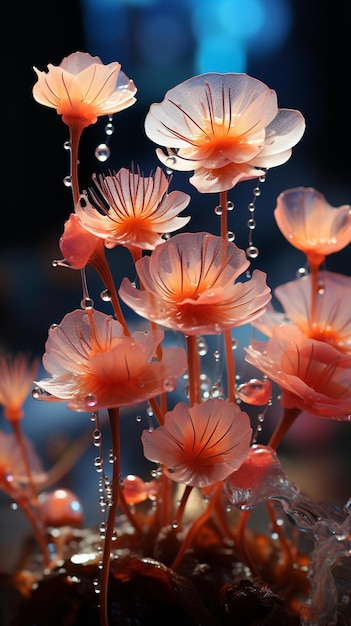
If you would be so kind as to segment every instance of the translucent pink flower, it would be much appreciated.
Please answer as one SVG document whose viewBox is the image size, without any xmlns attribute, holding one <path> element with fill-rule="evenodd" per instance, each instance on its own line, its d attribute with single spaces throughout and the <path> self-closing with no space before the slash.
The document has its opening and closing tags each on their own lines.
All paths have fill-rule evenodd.
<svg viewBox="0 0 351 626">
<path fill-rule="evenodd" d="M 26 492 L 28 497 L 31 491 L 28 491 L 29 486 L 28 481 L 27 470 L 23 458 L 23 453 L 15 435 L 6 433 L 0 431 L 0 488 L 10 496 L 16 499 L 25 496 Z M 23 443 L 31 470 L 31 476 L 34 482 L 38 484 L 43 483 L 47 476 L 43 470 L 41 461 L 36 452 L 32 443 L 27 437 L 23 436 Z"/>
<path fill-rule="evenodd" d="M 278 227 L 286 239 L 296 248 L 304 252 L 309 262 L 319 265 L 323 262 L 326 256 L 342 249 L 351 242 L 351 207 L 345 204 L 337 208 L 330 206 L 324 196 L 319 192 L 312 188 L 299 187 L 284 191 L 278 197 L 274 214 Z"/>
<path fill-rule="evenodd" d="M 266 274 L 258 270 L 254 271 L 251 279 L 242 283 L 236 283 L 236 278 L 250 266 L 244 251 L 239 249 L 236 245 L 221 238 L 207 233 L 186 233 L 176 235 L 154 250 L 150 256 L 145 256 L 136 263 L 136 268 L 143 290 L 136 289 L 127 278 L 123 279 L 119 292 L 121 299 L 141 316 L 172 329 L 179 330 L 188 335 L 217 333 L 249 322 L 262 313 L 270 299 L 270 290 L 266 284 Z"/>
<path fill-rule="evenodd" d="M 201 192 L 219 192 L 230 189 L 240 181 L 255 178 L 263 174 L 265 169 L 283 164 L 290 158 L 293 146 L 301 139 L 305 128 L 304 118 L 299 111 L 287 109 L 278 109 L 276 93 L 260 81 L 245 74 L 229 74 L 208 73 L 188 79 L 167 92 L 162 103 L 153 103 L 145 119 L 146 134 L 155 143 L 166 148 L 166 154 L 159 148 L 156 154 L 164 164 L 175 170 L 195 171 L 189 181 Z"/>
<path fill-rule="evenodd" d="M 239 467 L 248 454 L 252 432 L 248 415 L 240 410 L 237 404 L 221 400 L 208 400 L 203 403 L 193 405 L 190 409 L 185 403 L 181 402 L 171 411 L 166 414 L 164 425 L 152 430 L 143 431 L 142 440 L 145 455 L 149 460 L 162 464 L 165 475 L 177 482 L 196 487 L 206 487 L 224 479 Z"/>
<path fill-rule="evenodd" d="M 4 416 L 11 421 L 19 421 L 23 416 L 23 406 L 32 388 L 34 379 L 38 365 L 37 360 L 30 362 L 26 356 L 22 355 L 18 355 L 14 357 L 0 357 L 0 403 L 3 407 Z"/>
<path fill-rule="evenodd" d="M 254 325 L 270 337 L 273 329 L 276 324 L 292 323 L 298 326 L 305 336 L 332 344 L 341 351 L 347 353 L 351 353 L 351 320 L 349 312 L 349 304 L 351 300 L 351 277 L 333 272 L 320 271 L 319 275 L 316 308 L 314 319 L 311 319 L 311 311 L 313 279 L 310 275 L 305 276 L 277 287 L 274 292 L 275 296 L 283 306 L 284 313 L 276 313 L 273 308 L 269 309 L 258 319 L 254 321 Z"/>
<path fill-rule="evenodd" d="M 85 127 L 96 122 L 99 116 L 112 114 L 131 106 L 135 101 L 136 86 L 124 73 L 120 71 L 121 65 L 117 62 L 104 65 L 98 56 L 94 57 L 87 53 L 76 52 L 64 58 L 58 67 L 49 63 L 47 72 L 43 72 L 34 67 L 38 80 L 33 89 L 33 95 L 36 101 L 48 107 L 55 108 L 66 124 L 70 125 L 79 123 L 79 127 Z"/>
<path fill-rule="evenodd" d="M 320 417 L 348 421 L 351 414 L 351 383 L 350 378 L 351 356 L 342 354 L 338 349 L 325 342 L 305 337 L 301 330 L 295 325 L 287 324 L 273 328 L 272 335 L 268 342 L 260 341 L 254 341 L 246 350 L 246 360 L 253 365 L 278 385 L 282 391 L 281 403 L 284 408 L 296 408 Z"/>
<path fill-rule="evenodd" d="M 95 190 L 91 191 L 91 201 L 87 195 L 82 196 L 76 206 L 75 211 L 81 224 L 94 235 L 103 239 L 106 247 L 111 248 L 120 244 L 132 249 L 136 248 L 153 250 L 156 245 L 163 243 L 162 235 L 170 233 L 183 227 L 189 222 L 190 217 L 178 217 L 178 213 L 189 204 L 190 196 L 180 191 L 173 191 L 168 194 L 169 182 L 160 167 L 148 176 L 141 174 L 139 170 L 135 172 L 122 167 L 115 175 L 94 177 L 98 194 Z"/>
<path fill-rule="evenodd" d="M 160 362 L 155 357 L 155 352 L 164 335 L 162 331 L 148 332 L 135 332 L 131 337 L 123 335 L 123 326 L 105 313 L 92 310 L 76 310 L 66 315 L 60 324 L 51 327 L 46 345 L 46 351 L 43 357 L 43 365 L 52 376 L 36 382 L 39 388 L 35 396 L 43 400 L 68 401 L 68 407 L 76 411 L 85 411 L 124 406 L 141 402 L 165 391 L 170 391 L 176 387 L 177 378 L 187 369 L 186 353 L 180 348 L 164 348 Z M 51 395 L 40 394 L 40 390 L 44 391 Z"/>
</svg>

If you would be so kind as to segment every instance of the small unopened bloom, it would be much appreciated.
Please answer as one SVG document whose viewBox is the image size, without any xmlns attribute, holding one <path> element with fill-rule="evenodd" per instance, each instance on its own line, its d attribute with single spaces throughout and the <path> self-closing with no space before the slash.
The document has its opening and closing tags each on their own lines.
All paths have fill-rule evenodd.
<svg viewBox="0 0 351 626">
<path fill-rule="evenodd" d="M 284 191 L 278 196 L 274 216 L 280 230 L 286 239 L 296 248 L 304 252 L 309 262 L 318 266 L 323 262 L 326 256 L 341 250 L 351 242 L 351 208 L 348 204 L 337 207 L 332 207 L 321 193 L 312 188 L 299 187 Z"/>
<path fill-rule="evenodd" d="M 207 233 L 185 233 L 176 235 L 154 250 L 150 256 L 146 256 L 136 262 L 136 268 L 143 290 L 136 289 L 127 278 L 123 279 L 119 293 L 122 300 L 141 316 L 167 327 L 189 335 L 218 333 L 224 330 L 248 323 L 263 312 L 271 297 L 270 290 L 266 284 L 266 275 L 258 269 L 254 271 L 251 279 L 245 282 L 234 282 L 250 265 L 244 252 L 233 243 Z"/>
<path fill-rule="evenodd" d="M 64 58 L 58 67 L 49 63 L 47 73 L 34 68 L 38 78 L 37 82 L 33 88 L 33 95 L 36 101 L 48 107 L 54 108 L 68 126 L 77 125 L 85 127 L 96 122 L 99 116 L 110 115 L 122 110 L 132 105 L 135 101 L 136 88 L 133 82 L 120 70 L 121 66 L 117 61 L 106 65 L 97 56 L 93 57 L 89 53 L 76 52 Z"/>
<path fill-rule="evenodd" d="M 350 378 L 351 356 L 343 354 L 333 346 L 323 341 L 307 338 L 297 326 L 290 324 L 274 327 L 271 337 L 268 342 L 260 341 L 253 341 L 249 347 L 245 348 L 246 354 L 246 360 L 257 368 L 281 388 L 281 405 L 287 409 L 297 409 L 321 417 L 349 421 L 351 413 L 351 387 Z"/>
<path fill-rule="evenodd" d="M 166 391 L 175 389 L 177 378 L 187 369 L 186 354 L 182 348 L 164 348 L 161 361 L 155 358 L 155 351 L 165 335 L 162 331 L 136 332 L 130 337 L 124 335 L 122 325 L 110 316 L 94 310 L 76 310 L 66 315 L 59 325 L 54 325 L 50 328 L 43 361 L 44 368 L 52 377 L 41 380 L 37 383 L 36 397 L 42 400 L 67 401 L 68 408 L 78 411 L 85 411 L 124 406 L 141 402 Z M 52 395 L 40 394 L 40 389 Z"/>
<path fill-rule="evenodd" d="M 190 196 L 182 191 L 173 191 L 168 194 L 169 182 L 160 167 L 148 176 L 144 176 L 140 171 L 131 171 L 123 167 L 115 175 L 94 177 L 97 190 L 91 190 L 90 198 L 86 195 L 82 195 L 75 208 L 75 212 L 81 224 L 95 236 L 102 238 L 107 248 L 112 248 L 118 245 L 124 245 L 132 251 L 136 248 L 143 250 L 153 250 L 155 246 L 164 242 L 162 235 L 178 230 L 189 222 L 190 217 L 177 217 L 179 213 L 189 204 Z"/>
<path fill-rule="evenodd" d="M 4 416 L 11 421 L 19 421 L 23 416 L 23 406 L 33 386 L 33 382 L 38 366 L 36 359 L 31 364 L 28 358 L 23 355 L 19 355 L 14 357 L 0 357 L 0 403 L 3 407 Z"/>
<path fill-rule="evenodd" d="M 305 120 L 299 111 L 287 109 L 278 109 L 276 93 L 260 81 L 245 74 L 229 74 L 207 73 L 189 79 L 168 91 L 162 103 L 153 103 L 144 121 L 147 137 L 167 150 L 157 149 L 158 158 L 168 167 L 176 170 L 195 171 L 189 181 L 201 192 L 221 192 L 232 188 L 240 181 L 256 178 L 264 174 L 265 169 L 283 164 L 290 158 L 293 146 L 301 139 L 305 128 Z"/>
<path fill-rule="evenodd" d="M 166 414 L 164 425 L 152 430 L 143 430 L 142 439 L 145 457 L 150 460 L 161 464 L 164 474 L 175 481 L 194 487 L 206 487 L 227 478 L 232 472 L 238 469 L 248 454 L 252 432 L 248 415 L 239 409 L 237 404 L 221 400 L 208 400 L 203 403 L 194 405 L 190 408 L 183 402 L 177 404 L 175 408 Z"/>
</svg>

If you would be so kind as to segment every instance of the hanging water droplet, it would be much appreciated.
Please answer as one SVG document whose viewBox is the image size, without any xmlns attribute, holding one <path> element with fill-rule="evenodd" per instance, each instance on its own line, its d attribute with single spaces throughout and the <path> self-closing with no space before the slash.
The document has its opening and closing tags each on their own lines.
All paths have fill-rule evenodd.
<svg viewBox="0 0 351 626">
<path fill-rule="evenodd" d="M 178 525 L 177 521 L 174 520 L 172 523 L 172 527 L 175 531 L 178 527 Z"/>
<path fill-rule="evenodd" d="M 106 162 L 110 156 L 110 150 L 107 144 L 103 143 L 102 143 L 97 146 L 97 147 L 95 151 L 95 156 L 98 161 L 102 162 Z"/>
<path fill-rule="evenodd" d="M 318 294 L 320 295 L 324 295 L 325 291 L 325 287 L 323 283 L 319 283 L 318 286 Z"/>
<path fill-rule="evenodd" d="M 111 136 L 114 132 L 114 125 L 110 122 L 108 122 L 105 127 L 105 131 L 106 135 Z"/>
<path fill-rule="evenodd" d="M 93 432 L 93 443 L 96 447 L 100 446 L 101 442 L 102 435 L 100 430 L 96 429 Z"/>
<path fill-rule="evenodd" d="M 250 244 L 246 250 L 246 254 L 248 258 L 255 259 L 257 258 L 259 254 L 259 249 L 255 246 Z"/>
<path fill-rule="evenodd" d="M 223 208 L 219 205 L 214 208 L 214 212 L 217 216 L 221 216 L 223 212 Z"/>
<path fill-rule="evenodd" d="M 255 197 L 259 197 L 261 195 L 261 191 L 260 187 L 256 187 L 253 189 L 253 193 Z"/>
<path fill-rule="evenodd" d="M 212 386 L 210 392 L 210 397 L 213 399 L 218 399 L 223 396 L 223 391 L 222 387 L 219 382 L 212 384 Z"/>
<path fill-rule="evenodd" d="M 102 457 L 96 457 L 94 460 L 94 465 L 97 472 L 101 472 L 103 467 L 103 462 L 101 458 Z"/>
<path fill-rule="evenodd" d="M 208 351 L 208 347 L 206 341 L 203 336 L 198 336 L 197 339 L 197 345 L 198 353 L 200 356 L 204 356 L 206 355 Z"/>
<path fill-rule="evenodd" d="M 251 201 L 248 205 L 248 209 L 250 212 L 254 212 L 255 210 L 255 204 L 252 202 Z"/>
<path fill-rule="evenodd" d="M 107 302 L 111 301 L 111 293 L 107 288 L 100 293 L 100 297 L 103 301 Z"/>
<path fill-rule="evenodd" d="M 213 354 L 215 360 L 217 363 L 220 359 L 221 355 L 219 350 L 215 350 Z"/>
<path fill-rule="evenodd" d="M 227 204 L 227 209 L 228 211 L 232 211 L 234 208 L 234 203 L 232 201 L 228 201 Z"/>
<path fill-rule="evenodd" d="M 112 450 L 110 450 L 109 453 L 109 458 L 108 456 L 109 463 L 113 464 L 117 459 L 116 454 L 115 456 Z"/>
<path fill-rule="evenodd" d="M 66 150 L 70 150 L 71 148 L 71 146 L 70 141 L 65 141 L 63 145 L 64 149 Z"/>
<path fill-rule="evenodd" d="M 92 299 L 88 297 L 83 299 L 82 300 L 80 304 L 81 304 L 81 308 L 85 310 L 94 308 L 94 303 Z"/>
<path fill-rule="evenodd" d="M 308 273 L 306 269 L 307 268 L 302 267 L 298 269 L 296 273 L 297 278 L 301 278 L 307 275 Z"/>
<path fill-rule="evenodd" d="M 229 242 L 233 242 L 235 239 L 235 233 L 232 231 L 228 231 L 227 234 L 227 239 Z"/>
<path fill-rule="evenodd" d="M 247 225 L 250 230 L 254 230 L 256 227 L 256 221 L 252 218 L 251 218 L 247 221 Z"/>
<path fill-rule="evenodd" d="M 233 350 L 237 349 L 238 345 L 238 340 L 236 338 L 232 338 L 231 342 L 231 346 Z"/>
<path fill-rule="evenodd" d="M 32 398 L 35 399 L 39 399 L 42 395 L 43 392 L 42 391 L 40 387 L 35 387 L 32 391 Z"/>
<path fill-rule="evenodd" d="M 65 187 L 71 187 L 72 183 L 71 178 L 69 175 L 67 176 L 63 179 L 63 183 Z"/>
<path fill-rule="evenodd" d="M 96 407 L 97 403 L 97 399 L 95 395 L 93 394 L 88 394 L 85 399 L 85 403 L 88 408 L 92 408 Z"/>
</svg>

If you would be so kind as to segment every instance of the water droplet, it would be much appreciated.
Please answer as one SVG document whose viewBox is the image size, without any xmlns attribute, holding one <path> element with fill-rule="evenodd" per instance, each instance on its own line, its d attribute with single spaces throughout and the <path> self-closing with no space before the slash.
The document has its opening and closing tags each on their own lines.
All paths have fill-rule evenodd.
<svg viewBox="0 0 351 626">
<path fill-rule="evenodd" d="M 223 208 L 219 205 L 214 208 L 214 213 L 219 216 L 221 216 L 223 212 Z"/>
<path fill-rule="evenodd" d="M 247 223 L 247 225 L 249 229 L 254 230 L 256 227 L 256 221 L 252 218 L 250 218 Z"/>
<path fill-rule="evenodd" d="M 96 457 L 94 460 L 94 465 L 97 472 L 102 472 L 103 465 L 103 461 L 101 457 Z"/>
<path fill-rule="evenodd" d="M 107 288 L 100 293 L 100 297 L 103 301 L 107 302 L 111 301 L 111 293 Z"/>
<path fill-rule="evenodd" d="M 96 447 L 100 446 L 101 442 L 102 435 L 100 430 L 96 429 L 93 432 L 93 443 Z"/>
<path fill-rule="evenodd" d="M 238 340 L 236 338 L 232 338 L 231 342 L 231 346 L 233 350 L 237 349 L 238 345 Z"/>
<path fill-rule="evenodd" d="M 102 143 L 97 146 L 97 147 L 95 151 L 95 156 L 98 161 L 102 162 L 106 162 L 110 156 L 110 150 L 106 143 Z"/>
<path fill-rule="evenodd" d="M 266 180 L 266 175 L 261 175 L 258 180 L 259 180 L 260 183 L 264 183 Z"/>
<path fill-rule="evenodd" d="M 16 502 L 12 502 L 10 505 L 10 508 L 13 510 L 17 510 L 18 508 L 18 504 Z"/>
<path fill-rule="evenodd" d="M 323 283 L 319 283 L 318 286 L 318 294 L 320 295 L 324 295 L 325 291 L 325 287 Z"/>
<path fill-rule="evenodd" d="M 213 399 L 218 399 L 222 397 L 223 395 L 223 390 L 219 382 L 212 384 L 212 386 L 210 392 L 210 397 Z"/>
<path fill-rule="evenodd" d="M 228 231 L 227 234 L 227 239 L 229 242 L 233 242 L 235 239 L 235 233 L 232 231 Z"/>
<path fill-rule="evenodd" d="M 213 354 L 215 360 L 217 363 L 220 359 L 221 355 L 219 350 L 215 350 Z"/>
<path fill-rule="evenodd" d="M 176 382 L 174 378 L 172 377 L 168 377 L 170 378 L 165 379 L 163 386 L 163 387 L 166 392 L 170 392 L 174 390 L 176 386 Z"/>
<path fill-rule="evenodd" d="M 172 527 L 175 531 L 178 527 L 178 525 L 177 521 L 173 521 L 172 523 Z"/>
<path fill-rule="evenodd" d="M 82 299 L 81 303 L 81 308 L 85 310 L 94 308 L 94 301 L 90 298 L 87 297 L 87 298 Z"/>
<path fill-rule="evenodd" d="M 248 209 L 251 213 L 255 211 L 255 204 L 252 202 L 251 201 L 248 205 Z"/>
<path fill-rule="evenodd" d="M 234 208 L 234 203 L 232 201 L 228 201 L 227 204 L 227 209 L 228 211 L 232 211 Z"/>
<path fill-rule="evenodd" d="M 112 450 L 110 450 L 109 453 L 109 458 L 108 456 L 109 463 L 113 464 L 117 459 L 116 454 L 115 456 Z"/>
<path fill-rule="evenodd" d="M 248 258 L 255 259 L 257 258 L 259 254 L 259 249 L 255 246 L 250 244 L 246 250 L 246 254 Z"/>
<path fill-rule="evenodd" d="M 114 125 L 110 122 L 108 122 L 105 127 L 105 131 L 106 135 L 111 136 L 114 132 Z"/>
<path fill-rule="evenodd" d="M 302 278 L 308 274 L 306 268 L 302 267 L 298 269 L 296 273 L 297 278 Z"/>
<path fill-rule="evenodd" d="M 197 339 L 197 345 L 198 353 L 200 356 L 204 356 L 206 355 L 208 351 L 208 347 L 206 341 L 202 336 L 198 336 Z"/>
<path fill-rule="evenodd" d="M 260 187 L 256 187 L 253 189 L 253 193 L 255 197 L 259 197 L 261 195 L 261 191 Z"/>
<path fill-rule="evenodd" d="M 236 389 L 236 394 L 240 400 L 248 404 L 258 406 L 263 405 L 267 403 L 271 397 L 272 391 L 272 387 L 271 382 L 267 379 L 262 380 L 256 379 L 250 379 L 248 382 L 240 384 Z"/>
<path fill-rule="evenodd" d="M 88 408 L 92 408 L 96 407 L 97 403 L 97 399 L 95 395 L 93 394 L 88 394 L 85 399 L 85 403 Z"/>
<path fill-rule="evenodd" d="M 35 399 L 39 399 L 42 395 L 43 393 L 40 387 L 35 387 L 32 391 L 32 398 Z"/>
<path fill-rule="evenodd" d="M 72 183 L 71 178 L 70 176 L 66 176 L 63 180 L 63 183 L 65 187 L 71 187 Z"/>
</svg>

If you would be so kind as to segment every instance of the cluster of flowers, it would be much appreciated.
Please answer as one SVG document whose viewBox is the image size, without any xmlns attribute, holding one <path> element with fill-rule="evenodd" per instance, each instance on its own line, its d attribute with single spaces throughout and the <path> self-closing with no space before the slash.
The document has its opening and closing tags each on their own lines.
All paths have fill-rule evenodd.
<svg viewBox="0 0 351 626">
<path fill-rule="evenodd" d="M 81 192 L 77 167 L 81 132 L 99 117 L 116 113 L 134 104 L 136 88 L 115 63 L 104 65 L 99 58 L 78 52 L 66 57 L 59 66 L 48 65 L 48 72 L 38 71 L 32 94 L 39 103 L 55 109 L 69 129 L 73 207 L 59 242 L 63 258 L 55 264 L 81 271 L 83 294 L 81 307 L 50 328 L 42 364 L 50 376 L 35 383 L 34 397 L 44 401 L 63 401 L 72 410 L 94 413 L 107 409 L 111 430 L 113 473 L 111 481 L 104 480 L 107 515 L 100 582 L 101 626 L 107 626 L 107 595 L 108 573 L 117 512 L 121 508 L 138 529 L 131 507 L 149 499 L 153 501 L 153 515 L 145 518 L 145 525 L 170 526 L 179 534 L 186 505 L 194 487 L 203 497 L 203 510 L 188 529 L 173 566 L 176 570 L 201 521 L 213 516 L 236 543 L 244 561 L 257 576 L 260 572 L 244 537 L 248 511 L 259 502 L 282 498 L 288 513 L 291 499 L 299 510 L 297 492 L 285 475 L 275 452 L 291 425 L 301 412 L 336 420 L 351 420 L 351 324 L 348 308 L 351 291 L 351 278 L 325 270 L 325 258 L 351 242 L 351 207 L 332 208 L 317 190 L 302 187 L 285 191 L 278 197 L 275 212 L 276 223 L 288 242 L 306 254 L 309 273 L 274 290 L 284 312 L 274 311 L 264 271 L 249 272 L 250 259 L 258 255 L 253 244 L 243 251 L 231 239 L 227 224 L 229 205 L 226 193 L 241 181 L 264 178 L 268 169 L 285 163 L 306 129 L 303 117 L 299 111 L 278 108 L 276 93 L 258 80 L 245 74 L 208 74 L 196 76 L 168 91 L 163 101 L 152 105 L 145 119 L 146 136 L 160 147 L 155 151 L 162 165 L 146 176 L 138 166 L 94 178 L 91 190 Z M 46 479 L 31 444 L 20 430 L 23 403 L 33 385 L 37 364 L 30 365 L 22 356 L 13 360 L 1 357 L 0 401 L 14 429 L 13 435 L 0 434 L 0 484 L 3 490 L 24 509 L 31 521 L 47 567 L 51 566 L 45 539 L 45 528 L 56 521 L 57 497 L 41 494 Z M 154 480 L 147 482 L 136 476 L 120 477 L 119 408 L 147 401 L 156 423 L 142 432 L 144 457 L 158 465 Z M 219 193 L 220 233 L 196 232 L 173 233 L 186 227 L 191 217 L 178 217 L 191 201 L 183 191 L 169 191 L 173 170 L 193 172 L 189 182 L 201 193 Z M 225 388 L 203 396 L 200 341 L 204 335 L 222 335 L 226 357 Z M 248 414 L 241 408 L 245 403 L 260 407 L 271 403 L 272 381 L 279 386 L 283 416 L 267 446 L 256 444 Z M 246 349 L 246 360 L 260 371 L 262 377 L 237 385 L 231 330 L 250 323 L 268 337 L 266 341 L 253 341 Z M 126 276 L 116 287 L 105 252 L 117 246 L 127 247 L 135 265 L 136 281 L 132 283 Z M 88 263 L 97 271 L 105 286 L 104 295 L 113 308 L 110 315 L 95 309 L 90 297 L 85 272 Z M 149 329 L 130 332 L 121 303 L 149 322 Z M 236 531 L 225 520 L 225 501 L 243 509 Z M 169 407 L 179 377 L 187 378 L 187 393 L 182 401 Z M 311 623 L 317 591 L 304 609 L 305 623 Z M 179 345 L 164 346 L 165 330 L 175 331 Z M 182 493 L 172 500 L 174 482 L 184 486 Z M 294 547 L 290 547 L 290 565 L 294 558 Z M 336 611 L 337 599 L 327 611 Z M 312 586 L 319 587 L 311 572 Z M 274 524 L 275 509 L 269 509 Z"/>
</svg>

